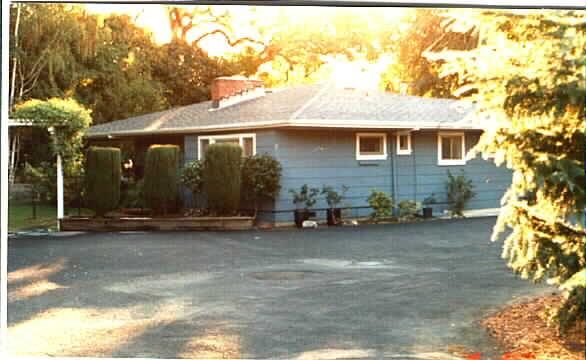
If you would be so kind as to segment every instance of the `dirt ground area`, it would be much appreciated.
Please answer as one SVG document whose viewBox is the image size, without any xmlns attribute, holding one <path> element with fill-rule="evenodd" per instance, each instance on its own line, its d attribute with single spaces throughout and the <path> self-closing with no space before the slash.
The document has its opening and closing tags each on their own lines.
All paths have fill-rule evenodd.
<svg viewBox="0 0 586 360">
<path fill-rule="evenodd" d="M 570 330 L 562 339 L 555 328 L 548 327 L 541 315 L 548 309 L 560 303 L 562 298 L 558 295 L 544 297 L 536 298 L 530 301 L 512 305 L 493 316 L 481 320 L 481 326 L 487 329 L 490 335 L 494 337 L 508 352 L 502 359 L 507 360 L 527 359 L 544 360 L 549 359 L 570 360 L 585 360 L 585 324 L 582 320 L 575 328 Z"/>
</svg>

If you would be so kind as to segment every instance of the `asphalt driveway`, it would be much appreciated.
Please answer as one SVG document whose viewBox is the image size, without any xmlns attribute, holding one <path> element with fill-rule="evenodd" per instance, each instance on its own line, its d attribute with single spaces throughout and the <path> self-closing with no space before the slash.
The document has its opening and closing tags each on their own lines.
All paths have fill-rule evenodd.
<svg viewBox="0 0 586 360">
<path fill-rule="evenodd" d="M 419 359 L 460 359 L 465 352 L 482 352 L 482 359 L 499 358 L 499 351 L 477 324 L 478 320 L 515 298 L 540 294 L 552 289 L 544 286 L 537 287 L 513 275 L 500 257 L 502 243 L 490 243 L 489 238 L 496 218 L 484 218 L 310 230 L 291 230 L 231 232 L 151 233 L 99 233 L 62 237 L 18 237 L 9 240 L 8 267 L 8 350 L 11 355 L 44 356 L 191 358 L 286 358 L 303 359 L 366 358 Z"/>
</svg>

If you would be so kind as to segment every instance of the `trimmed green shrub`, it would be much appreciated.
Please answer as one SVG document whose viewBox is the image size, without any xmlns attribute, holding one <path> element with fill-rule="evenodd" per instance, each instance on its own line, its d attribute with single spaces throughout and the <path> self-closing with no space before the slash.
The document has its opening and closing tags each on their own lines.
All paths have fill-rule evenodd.
<svg viewBox="0 0 586 360">
<path fill-rule="evenodd" d="M 474 187 L 471 179 L 467 178 L 462 170 L 460 175 L 454 176 L 448 169 L 448 179 L 446 184 L 447 188 L 447 197 L 452 217 L 459 216 L 463 216 L 463 211 L 467 202 L 475 196 L 475 192 L 471 191 Z"/>
<path fill-rule="evenodd" d="M 397 207 L 399 211 L 399 216 L 406 219 L 413 218 L 421 208 L 420 204 L 413 200 L 402 200 L 398 203 Z"/>
<path fill-rule="evenodd" d="M 367 200 L 373 211 L 371 214 L 371 218 L 375 223 L 382 218 L 391 216 L 394 205 L 392 198 L 385 193 L 384 192 L 373 189 L 370 195 Z"/>
<path fill-rule="evenodd" d="M 166 214 L 169 209 L 174 205 L 177 200 L 178 194 L 178 166 L 180 153 L 178 145 L 151 145 L 147 151 L 145 163 L 144 174 L 143 194 L 145 200 L 145 204 L 148 208 L 152 209 L 155 214 Z"/>
<path fill-rule="evenodd" d="M 97 216 L 104 216 L 107 212 L 117 208 L 120 198 L 121 164 L 121 154 L 119 148 L 105 147 L 90 147 L 87 152 L 86 159 L 86 178 L 87 204 L 90 209 L 94 210 Z"/>
<path fill-rule="evenodd" d="M 242 171 L 242 186 L 243 198 L 248 201 L 252 201 L 254 205 L 255 214 L 258 209 L 258 204 L 260 200 L 264 198 L 269 199 L 275 199 L 278 195 L 281 188 L 281 176 L 282 168 L 278 160 L 267 154 L 263 154 L 246 157 L 243 164 Z"/>
<path fill-rule="evenodd" d="M 242 149 L 238 145 L 226 143 L 210 144 L 205 154 L 203 170 L 203 189 L 208 201 L 208 206 L 211 212 L 216 215 L 230 216 L 236 214 L 240 205 L 241 182 Z"/>
</svg>

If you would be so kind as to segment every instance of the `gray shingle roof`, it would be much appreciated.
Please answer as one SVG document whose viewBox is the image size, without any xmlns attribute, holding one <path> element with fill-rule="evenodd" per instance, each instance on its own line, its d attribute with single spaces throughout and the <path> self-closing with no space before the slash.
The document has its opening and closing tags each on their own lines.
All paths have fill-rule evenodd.
<svg viewBox="0 0 586 360">
<path fill-rule="evenodd" d="M 397 128 L 405 127 L 436 128 L 481 128 L 465 117 L 473 111 L 473 105 L 452 100 L 425 98 L 370 91 L 347 89 L 331 82 L 295 87 L 278 90 L 261 97 L 211 111 L 211 101 L 191 105 L 104 124 L 93 126 L 86 133 L 86 137 L 100 137 L 110 135 L 120 135 L 170 133 L 187 133 L 272 126 L 319 126 Z"/>
</svg>

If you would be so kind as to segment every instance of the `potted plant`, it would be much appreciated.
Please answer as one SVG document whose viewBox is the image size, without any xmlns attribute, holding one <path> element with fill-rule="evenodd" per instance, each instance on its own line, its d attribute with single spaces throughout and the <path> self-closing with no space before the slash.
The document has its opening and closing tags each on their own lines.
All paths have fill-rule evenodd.
<svg viewBox="0 0 586 360">
<path fill-rule="evenodd" d="M 468 201 L 473 198 L 476 194 L 473 190 L 474 186 L 471 179 L 467 178 L 463 170 L 461 170 L 461 175 L 452 175 L 448 169 L 448 179 L 446 183 L 447 189 L 447 196 L 451 214 L 452 217 L 464 217 L 463 211 Z"/>
<path fill-rule="evenodd" d="M 345 194 L 349 189 L 346 185 L 342 185 L 341 192 L 337 192 L 332 186 L 327 185 L 323 185 L 321 192 L 321 194 L 325 195 L 325 199 L 328 205 L 327 214 L 327 224 L 330 226 L 339 224 L 341 217 L 341 209 L 335 207 L 344 199 Z"/>
<path fill-rule="evenodd" d="M 433 215 L 433 208 L 430 206 L 437 203 L 434 192 L 433 194 L 432 192 L 431 196 L 425 198 L 422 202 L 423 208 L 422 206 L 423 217 L 426 218 L 431 218 Z"/>
<path fill-rule="evenodd" d="M 317 196 L 320 190 L 317 188 L 311 188 L 306 184 L 301 186 L 299 191 L 292 189 L 289 190 L 293 197 L 293 202 L 297 207 L 294 214 L 295 223 L 297 227 L 301 228 L 304 221 L 310 218 L 315 215 L 315 212 L 310 212 L 309 209 L 315 204 L 317 200 Z M 304 206 L 302 208 L 299 206 Z"/>
</svg>

